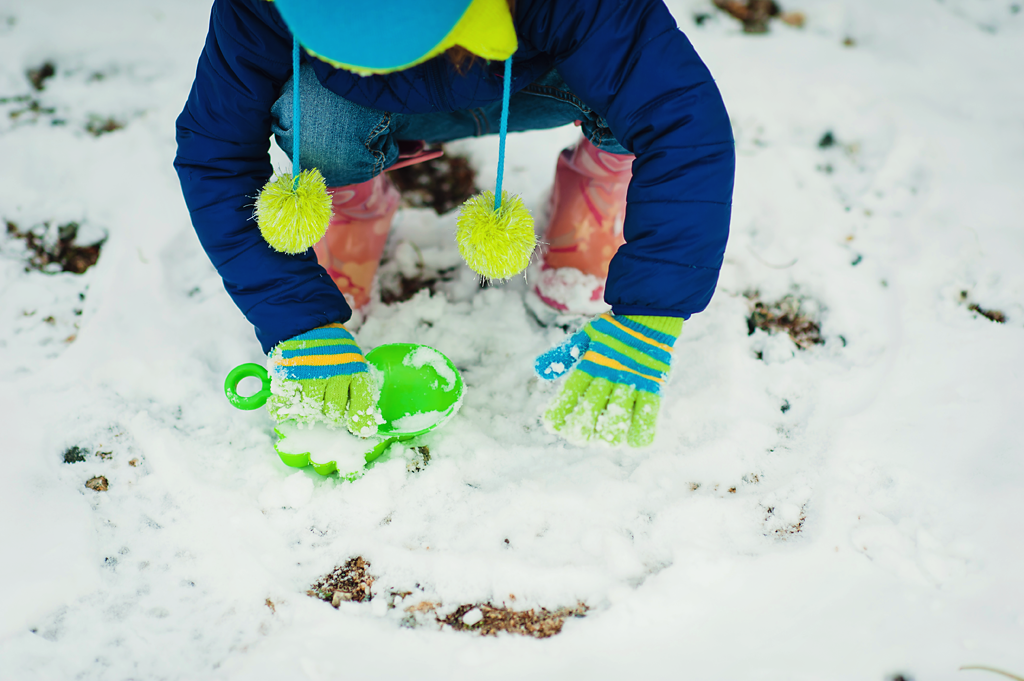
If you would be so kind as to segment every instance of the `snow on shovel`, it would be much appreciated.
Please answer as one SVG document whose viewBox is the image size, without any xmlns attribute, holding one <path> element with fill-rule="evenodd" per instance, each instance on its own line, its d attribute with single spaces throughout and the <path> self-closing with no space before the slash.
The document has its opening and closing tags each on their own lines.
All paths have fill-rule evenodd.
<svg viewBox="0 0 1024 681">
<path fill-rule="evenodd" d="M 367 362 L 378 371 L 382 382 L 378 406 L 385 422 L 379 426 L 377 437 L 359 438 L 342 429 L 333 429 L 323 424 L 308 426 L 289 420 L 277 424 L 275 428 L 278 438 L 275 449 L 285 465 L 300 468 L 310 465 L 321 475 L 328 475 L 336 471 L 345 479 L 354 480 L 379 460 L 392 443 L 407 440 L 442 426 L 457 413 L 462 403 L 464 385 L 461 375 L 449 358 L 430 346 L 406 343 L 381 345 L 365 355 Z M 232 405 L 243 410 L 253 410 L 264 406 L 271 394 L 271 382 L 267 370 L 259 364 L 247 363 L 234 368 L 225 379 L 225 394 Z M 238 384 L 246 377 L 257 377 L 262 383 L 261 390 L 250 396 L 242 396 L 237 391 Z"/>
</svg>

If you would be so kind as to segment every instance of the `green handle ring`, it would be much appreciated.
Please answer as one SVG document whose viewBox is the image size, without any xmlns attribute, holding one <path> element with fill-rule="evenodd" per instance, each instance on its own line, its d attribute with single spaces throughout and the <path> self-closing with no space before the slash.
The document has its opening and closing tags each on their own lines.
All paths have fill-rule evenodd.
<svg viewBox="0 0 1024 681">
<path fill-rule="evenodd" d="M 254 410 L 264 406 L 271 395 L 271 380 L 265 367 L 254 363 L 247 363 L 238 366 L 231 370 L 226 377 L 224 387 L 225 395 L 232 405 L 241 410 Z M 260 379 L 262 385 L 261 390 L 250 396 L 242 396 L 237 391 L 238 385 L 244 378 L 253 377 Z"/>
</svg>

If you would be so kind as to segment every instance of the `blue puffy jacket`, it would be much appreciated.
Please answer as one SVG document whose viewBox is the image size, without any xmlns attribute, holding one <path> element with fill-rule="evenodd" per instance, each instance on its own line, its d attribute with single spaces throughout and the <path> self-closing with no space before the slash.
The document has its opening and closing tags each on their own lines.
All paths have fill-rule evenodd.
<svg viewBox="0 0 1024 681">
<path fill-rule="evenodd" d="M 611 262 L 605 297 L 615 313 L 687 317 L 706 308 L 715 288 L 728 235 L 735 160 L 728 116 L 713 78 L 660 0 L 517 0 L 515 22 L 520 47 L 514 56 L 512 91 L 518 91 L 554 67 L 577 96 L 606 120 L 620 144 L 636 155 L 624 226 L 625 243 Z M 298 256 L 275 252 L 264 242 L 252 217 L 253 200 L 270 176 L 271 107 L 291 74 L 291 35 L 272 2 L 261 0 L 214 0 L 208 36 L 189 98 L 177 122 L 178 151 L 175 164 L 196 232 L 234 301 L 253 325 L 265 352 L 281 341 L 327 323 L 347 320 L 351 313 L 342 295 L 316 261 L 312 249 Z M 500 101 L 502 84 L 494 65 L 479 63 L 460 76 L 443 56 L 407 70 L 383 76 L 359 77 L 304 54 L 325 86 L 346 99 L 368 107 L 398 113 L 421 113 L 468 109 Z"/>
</svg>

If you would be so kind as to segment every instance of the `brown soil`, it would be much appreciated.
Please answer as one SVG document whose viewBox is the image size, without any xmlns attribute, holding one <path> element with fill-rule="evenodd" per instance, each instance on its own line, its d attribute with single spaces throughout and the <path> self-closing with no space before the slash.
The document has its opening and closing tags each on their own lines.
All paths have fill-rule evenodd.
<svg viewBox="0 0 1024 681">
<path fill-rule="evenodd" d="M 45 86 L 45 81 L 53 77 L 56 73 L 55 65 L 51 62 L 46 62 L 38 67 L 28 69 L 26 75 L 35 90 L 40 91 L 44 90 Z"/>
<path fill-rule="evenodd" d="M 799 517 L 796 522 L 781 526 L 771 529 L 771 533 L 778 539 L 785 540 L 802 532 L 804 525 L 807 520 L 804 507 L 801 507 Z M 768 507 L 765 512 L 765 522 L 769 523 L 775 515 L 775 507 Z"/>
<path fill-rule="evenodd" d="M 560 633 L 566 619 L 570 617 L 584 617 L 588 609 L 585 604 L 580 603 L 574 608 L 562 608 L 552 611 L 546 609 L 519 611 L 511 610 L 504 606 L 495 606 L 491 604 L 468 604 L 459 606 L 455 611 L 443 618 L 436 618 L 439 622 L 457 631 L 467 631 L 486 636 L 495 636 L 500 632 L 515 634 L 537 638 L 547 638 Z M 469 626 L 463 622 L 463 617 L 473 609 L 479 609 L 483 619 Z"/>
<path fill-rule="evenodd" d="M 967 305 L 967 309 L 983 316 L 991 321 L 998 323 L 1005 323 L 1006 319 L 1005 315 L 1002 311 L 985 309 L 975 302 L 972 302 Z M 960 291 L 960 299 L 961 303 L 967 303 L 970 293 L 966 290 Z"/>
<path fill-rule="evenodd" d="M 25 103 L 22 108 L 11 110 L 8 115 L 13 120 L 18 120 L 24 115 L 28 114 L 33 120 L 45 115 L 51 115 L 55 113 L 56 109 L 52 107 L 44 107 L 39 100 L 28 96 L 20 96 L 16 97 L 0 99 L 0 104 L 15 103 Z"/>
<path fill-rule="evenodd" d="M 764 303 L 759 298 L 759 293 L 755 291 L 745 294 L 751 304 L 751 312 L 747 319 L 749 336 L 758 328 L 768 333 L 786 332 L 800 349 L 807 349 L 814 345 L 824 343 L 820 330 L 819 323 L 802 312 L 800 299 L 792 295 L 788 295 L 772 303 Z"/>
<path fill-rule="evenodd" d="M 561 608 L 551 611 L 544 608 L 521 611 L 512 610 L 503 605 L 497 606 L 490 603 L 462 604 L 444 617 L 433 615 L 437 623 L 459 631 L 465 631 L 487 636 L 495 636 L 501 632 L 546 639 L 559 633 L 568 617 L 584 617 L 589 608 L 582 602 L 571 608 Z M 370 564 L 361 557 L 355 557 L 318 580 L 306 594 L 332 604 L 336 609 L 343 602 L 366 602 L 374 598 L 371 589 L 375 579 L 369 572 Z M 410 622 L 414 622 L 416 615 L 433 614 L 442 604 L 430 601 L 422 601 L 404 609 L 410 616 Z M 463 619 L 470 611 L 478 608 L 482 616 L 473 624 L 466 624 Z M 410 591 L 390 591 L 389 607 L 394 607 L 394 598 L 412 595 Z"/>
<path fill-rule="evenodd" d="M 318 580 L 306 594 L 330 603 L 337 608 L 341 602 L 366 602 L 372 599 L 371 587 L 375 579 L 368 571 L 370 564 L 361 557 L 355 557 Z"/>
<path fill-rule="evenodd" d="M 8 117 L 17 125 L 47 121 L 54 126 L 63 126 L 68 124 L 67 119 L 56 117 L 57 108 L 45 105 L 35 94 L 45 92 L 48 83 L 57 73 L 54 63 L 47 61 L 40 65 L 26 70 L 25 75 L 33 91 L 29 94 L 0 97 L 0 105 L 14 105 L 7 112 Z M 125 122 L 110 116 L 89 114 L 84 126 L 85 131 L 96 137 L 122 129 L 126 126 Z M 99 82 L 107 78 L 105 73 L 95 72 L 85 82 L 90 83 Z"/>
<path fill-rule="evenodd" d="M 806 16 L 801 12 L 783 12 L 777 3 L 772 0 L 714 0 L 714 5 L 742 22 L 744 26 L 744 32 L 751 33 L 766 33 L 769 29 L 769 20 L 776 18 L 788 25 L 799 28 L 803 27 L 806 21 Z"/>
<path fill-rule="evenodd" d="M 451 281 L 457 268 L 453 267 L 429 273 L 424 272 L 413 277 L 399 276 L 397 280 L 381 287 L 381 299 L 383 303 L 388 305 L 398 302 L 402 302 L 410 299 L 419 291 L 423 289 L 429 289 L 431 293 L 436 293 L 438 285 L 444 282 Z"/>
<path fill-rule="evenodd" d="M 429 463 L 431 459 L 429 446 L 424 445 L 424 446 L 415 447 L 416 455 L 407 465 L 407 471 L 411 473 L 417 473 L 422 471 Z"/>
<path fill-rule="evenodd" d="M 782 22 L 787 24 L 796 28 L 802 28 L 806 22 L 806 15 L 801 12 L 781 12 L 778 17 Z"/>
<path fill-rule="evenodd" d="M 85 487 L 98 492 L 107 491 L 109 486 L 108 480 L 103 476 L 97 476 L 92 478 L 91 478 L 85 483 Z"/>
<path fill-rule="evenodd" d="M 968 309 L 981 315 L 994 322 L 1001 323 L 1005 323 L 1006 319 L 1004 313 L 998 310 L 985 310 L 975 303 L 973 303 L 968 305 Z"/>
<path fill-rule="evenodd" d="M 769 30 L 768 23 L 771 18 L 780 14 L 780 7 L 772 0 L 748 0 L 744 2 L 737 0 L 714 0 L 714 5 L 742 22 L 744 26 L 744 32 L 751 33 L 764 33 Z"/>
<path fill-rule="evenodd" d="M 125 124 L 111 117 L 103 117 L 94 115 L 90 115 L 89 119 L 86 125 L 86 131 L 96 137 L 125 128 Z"/>
<path fill-rule="evenodd" d="M 476 172 L 466 156 L 447 153 L 442 157 L 389 172 L 390 177 L 401 192 L 406 204 L 415 207 L 432 207 L 439 215 L 445 213 L 460 205 L 467 199 L 480 191 L 475 184 Z"/>
<path fill-rule="evenodd" d="M 22 239 L 32 254 L 26 270 L 48 271 L 47 266 L 57 262 L 61 267 L 60 271 L 80 274 L 85 272 L 97 262 L 103 242 L 87 245 L 74 244 L 80 224 L 73 222 L 57 226 L 57 239 L 51 244 L 38 231 L 49 232 L 50 222 L 43 223 L 44 230 L 31 230 L 21 231 L 16 223 L 8 221 L 6 225 L 7 234 L 13 238 Z"/>
<path fill-rule="evenodd" d="M 63 459 L 64 463 L 71 464 L 85 461 L 89 450 L 76 445 L 68 448 L 63 454 Z"/>
</svg>

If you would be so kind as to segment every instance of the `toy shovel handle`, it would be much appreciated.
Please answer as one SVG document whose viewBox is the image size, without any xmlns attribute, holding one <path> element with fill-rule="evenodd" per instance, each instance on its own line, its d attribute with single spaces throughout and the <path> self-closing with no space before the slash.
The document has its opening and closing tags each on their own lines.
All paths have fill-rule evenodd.
<svg viewBox="0 0 1024 681">
<path fill-rule="evenodd" d="M 271 395 L 271 382 L 268 372 L 263 366 L 253 363 L 247 363 L 238 366 L 230 371 L 225 380 L 224 388 L 226 397 L 234 407 L 243 410 L 253 410 L 264 406 Z M 244 379 L 250 377 L 259 378 L 262 384 L 261 389 L 256 393 L 250 396 L 242 396 L 237 391 L 238 384 Z"/>
</svg>

